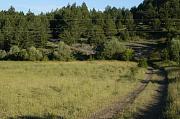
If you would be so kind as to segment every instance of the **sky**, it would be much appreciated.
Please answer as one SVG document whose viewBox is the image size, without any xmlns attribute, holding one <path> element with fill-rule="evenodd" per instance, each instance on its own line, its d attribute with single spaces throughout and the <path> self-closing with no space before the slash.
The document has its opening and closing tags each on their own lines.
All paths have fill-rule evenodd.
<svg viewBox="0 0 180 119">
<path fill-rule="evenodd" d="M 94 8 L 98 10 L 104 10 L 104 9 L 107 5 L 114 6 L 118 8 L 122 8 L 123 7 L 127 8 L 131 8 L 131 7 L 139 5 L 143 0 L 0 0 L 0 10 L 7 10 L 11 6 L 15 7 L 17 11 L 22 11 L 26 12 L 30 9 L 33 12 L 37 14 L 43 11 L 43 12 L 47 12 L 57 9 L 55 8 L 60 8 L 67 5 L 68 3 L 71 4 L 76 3 L 77 5 L 81 5 L 84 1 L 90 9 Z"/>
</svg>

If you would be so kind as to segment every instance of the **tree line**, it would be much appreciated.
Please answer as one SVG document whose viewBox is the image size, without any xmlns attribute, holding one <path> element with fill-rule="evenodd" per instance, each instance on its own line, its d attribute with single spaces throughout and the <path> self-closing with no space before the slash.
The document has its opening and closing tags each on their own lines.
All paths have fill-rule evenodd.
<svg viewBox="0 0 180 119">
<path fill-rule="evenodd" d="M 79 6 L 75 4 L 69 5 L 51 12 L 47 13 L 43 13 L 36 15 L 29 10 L 26 14 L 22 12 L 17 12 L 14 7 L 11 6 L 9 10 L 0 11 L 0 48 L 1 59 L 22 60 L 33 60 L 30 58 L 31 50 L 42 56 L 44 55 L 46 59 L 53 60 L 51 59 L 68 60 L 73 58 L 77 59 L 83 56 L 83 54 L 77 51 L 73 51 L 67 46 L 71 46 L 75 44 L 84 44 L 92 46 L 92 50 L 96 51 L 94 58 L 99 59 L 131 59 L 133 53 L 132 49 L 128 49 L 120 42 L 123 41 L 138 40 L 139 37 L 159 37 L 166 36 L 170 39 L 178 35 L 180 28 L 180 21 L 179 23 L 180 11 L 179 0 L 144 0 L 144 2 L 137 7 L 134 7 L 129 10 L 124 8 L 118 8 L 107 6 L 104 11 L 99 11 L 95 9 L 89 10 L 85 2 Z M 18 58 L 11 55 L 15 48 L 18 52 Z M 29 56 L 25 58 L 20 57 L 23 53 Z M 63 49 L 66 53 L 62 53 Z"/>
</svg>

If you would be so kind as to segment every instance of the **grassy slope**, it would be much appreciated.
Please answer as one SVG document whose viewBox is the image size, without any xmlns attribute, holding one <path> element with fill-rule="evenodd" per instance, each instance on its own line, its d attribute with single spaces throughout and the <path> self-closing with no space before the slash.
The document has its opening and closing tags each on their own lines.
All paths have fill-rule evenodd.
<svg viewBox="0 0 180 119">
<path fill-rule="evenodd" d="M 122 62 L 114 61 L 110 62 L 106 61 L 102 62 L 93 62 L 31 62 L 0 62 L 0 118 L 14 117 L 21 116 L 32 116 L 43 117 L 43 115 L 51 114 L 53 115 L 62 116 L 69 119 L 74 118 L 85 117 L 96 110 L 101 108 L 111 102 L 124 97 L 128 93 L 138 86 L 139 81 L 127 81 L 131 74 L 129 68 L 136 67 L 137 63 L 127 62 Z M 137 79 L 144 79 L 144 69 L 139 70 L 135 77 Z"/>
</svg>

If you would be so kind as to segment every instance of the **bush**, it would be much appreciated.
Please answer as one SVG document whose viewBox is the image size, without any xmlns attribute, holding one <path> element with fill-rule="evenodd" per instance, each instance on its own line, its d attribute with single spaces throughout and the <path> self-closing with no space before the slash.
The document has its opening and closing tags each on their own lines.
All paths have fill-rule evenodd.
<svg viewBox="0 0 180 119">
<path fill-rule="evenodd" d="M 29 59 L 31 61 L 39 61 L 43 59 L 43 57 L 42 52 L 38 50 L 34 47 L 33 46 L 28 49 Z"/>
<path fill-rule="evenodd" d="M 10 49 L 9 54 L 9 58 L 12 60 L 19 60 L 19 54 L 20 50 L 18 46 L 12 46 Z"/>
<path fill-rule="evenodd" d="M 173 39 L 170 44 L 170 51 L 172 55 L 172 59 L 177 62 L 179 62 L 180 60 L 180 38 L 175 38 L 177 39 Z"/>
<path fill-rule="evenodd" d="M 42 61 L 48 61 L 49 59 L 49 57 L 51 53 L 51 51 L 47 49 L 40 49 L 38 50 L 42 53 L 43 59 L 42 57 Z"/>
<path fill-rule="evenodd" d="M 164 50 L 163 48 L 161 55 L 162 59 L 166 61 L 169 60 L 169 51 L 166 47 Z"/>
<path fill-rule="evenodd" d="M 138 65 L 140 67 L 142 67 L 147 68 L 148 66 L 147 59 L 145 58 L 143 58 L 139 60 Z"/>
<path fill-rule="evenodd" d="M 36 61 L 36 48 L 32 46 L 32 48 L 31 46 L 28 50 L 29 58 L 27 58 L 31 61 Z"/>
<path fill-rule="evenodd" d="M 109 59 L 119 59 L 121 55 L 125 50 L 126 49 L 125 45 L 124 45 L 116 39 L 113 39 L 109 41 L 110 42 L 105 43 L 103 54 L 102 54 L 104 58 Z"/>
<path fill-rule="evenodd" d="M 154 51 L 150 54 L 150 58 L 149 56 L 150 60 L 160 60 L 162 55 L 162 53 L 161 55 L 159 51 Z"/>
<path fill-rule="evenodd" d="M 72 54 L 71 50 L 64 42 L 60 42 L 58 46 L 57 51 L 56 49 L 53 53 L 55 59 L 61 61 L 67 61 L 72 60 Z"/>
<path fill-rule="evenodd" d="M 43 56 L 42 51 L 41 51 L 37 49 L 36 52 L 36 60 L 38 61 L 42 61 L 43 60 Z"/>
<path fill-rule="evenodd" d="M 29 56 L 28 53 L 26 49 L 22 49 L 19 53 L 19 56 L 20 60 L 24 60 L 22 61 L 27 60 L 28 60 Z"/>
<path fill-rule="evenodd" d="M 4 60 L 7 55 L 6 51 L 4 50 L 0 50 L 0 60 Z"/>
<path fill-rule="evenodd" d="M 129 61 L 133 59 L 134 54 L 134 50 L 128 48 L 128 50 L 127 48 L 123 54 L 123 58 L 125 61 Z"/>
</svg>

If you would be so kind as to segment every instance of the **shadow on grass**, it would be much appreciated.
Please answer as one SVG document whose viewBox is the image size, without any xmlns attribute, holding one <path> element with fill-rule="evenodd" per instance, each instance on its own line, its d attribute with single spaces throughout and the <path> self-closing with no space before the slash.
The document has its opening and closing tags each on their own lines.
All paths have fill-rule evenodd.
<svg viewBox="0 0 180 119">
<path fill-rule="evenodd" d="M 137 115 L 136 113 L 136 117 L 135 115 L 134 119 L 165 119 L 163 114 L 165 107 L 166 109 L 167 102 L 166 104 L 167 99 L 168 87 L 167 75 L 165 71 L 162 70 L 162 72 L 164 75 L 165 79 L 161 81 L 158 81 L 150 80 L 150 82 L 155 83 L 159 85 L 160 85 L 159 89 L 156 90 L 158 94 L 152 98 L 156 99 L 154 100 L 156 101 L 151 104 L 145 107 L 145 109 L 141 109 Z"/>
<path fill-rule="evenodd" d="M 41 117 L 28 115 L 26 115 L 24 116 L 10 117 L 7 119 L 65 119 L 65 118 L 61 116 L 49 115 Z"/>
</svg>

